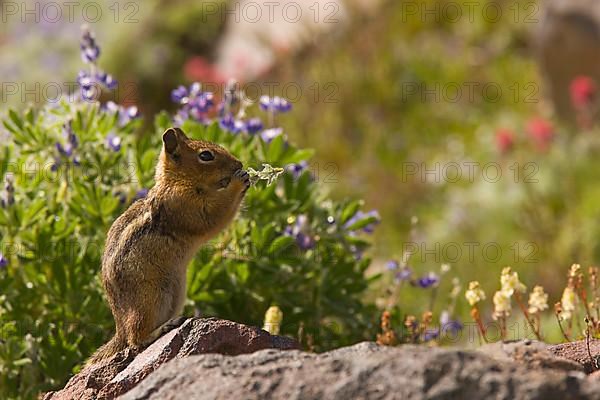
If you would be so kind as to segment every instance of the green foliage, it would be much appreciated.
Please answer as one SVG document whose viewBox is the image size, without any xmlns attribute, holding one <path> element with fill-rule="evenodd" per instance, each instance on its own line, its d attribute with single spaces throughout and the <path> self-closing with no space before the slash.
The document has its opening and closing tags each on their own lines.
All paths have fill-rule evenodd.
<svg viewBox="0 0 600 400">
<path fill-rule="evenodd" d="M 74 102 L 49 105 L 38 111 L 29 110 L 21 114 L 11 111 L 2 122 L 11 137 L 0 150 L 0 176 L 6 181 L 13 181 L 14 192 L 3 191 L 0 198 L 14 197 L 14 203 L 4 202 L 0 212 L 0 236 L 3 254 L 9 265 L 0 269 L 0 398 L 33 397 L 40 391 L 59 387 L 95 349 L 111 336 L 114 328 L 111 314 L 103 299 L 99 278 L 100 262 L 106 233 L 114 219 L 130 205 L 140 189 L 152 187 L 155 162 L 161 147 L 160 135 L 172 122 L 164 112 L 156 117 L 154 131 L 136 138 L 137 120 L 121 126 L 117 115 L 100 109 L 99 104 Z M 345 229 L 344 224 L 360 209 L 360 202 L 336 203 L 328 200 L 307 170 L 297 177 L 287 170 L 275 184 L 260 179 L 248 192 L 239 219 L 217 238 L 203 246 L 188 270 L 188 316 L 194 312 L 261 326 L 264 313 L 271 304 L 279 305 L 284 314 L 282 334 L 295 336 L 302 326 L 304 341 L 312 342 L 318 351 L 371 337 L 374 330 L 370 318 L 377 318 L 371 306 L 364 304 L 361 297 L 368 284 L 364 273 L 370 261 L 366 258 L 356 259 L 370 245 L 353 231 L 362 227 L 359 222 Z M 259 136 L 223 132 L 216 123 L 206 126 L 186 120 L 181 127 L 190 137 L 218 142 L 240 158 L 247 167 L 260 168 L 265 164 L 282 167 L 308 159 L 313 152 L 295 148 L 281 136 L 266 144 Z M 302 231 L 312 239 L 312 246 L 298 246 L 296 237 L 285 230 L 299 218 L 307 219 Z M 72 152 L 60 152 L 56 145 L 72 139 L 64 134 L 72 132 L 78 140 Z M 106 139 L 114 134 L 122 140 L 119 150 L 109 146 Z"/>
</svg>

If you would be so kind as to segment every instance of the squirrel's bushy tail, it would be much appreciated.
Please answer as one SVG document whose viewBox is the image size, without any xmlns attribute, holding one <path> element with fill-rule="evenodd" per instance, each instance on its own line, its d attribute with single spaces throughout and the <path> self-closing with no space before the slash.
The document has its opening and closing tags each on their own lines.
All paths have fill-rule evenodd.
<svg viewBox="0 0 600 400">
<path fill-rule="evenodd" d="M 86 361 L 85 366 L 91 365 L 95 363 L 109 358 L 118 352 L 127 348 L 127 341 L 116 333 L 108 342 L 103 345 Z"/>
</svg>

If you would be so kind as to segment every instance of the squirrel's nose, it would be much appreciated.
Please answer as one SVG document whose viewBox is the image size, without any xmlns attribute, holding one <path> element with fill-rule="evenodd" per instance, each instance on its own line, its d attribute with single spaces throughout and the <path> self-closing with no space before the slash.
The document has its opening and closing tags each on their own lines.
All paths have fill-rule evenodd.
<svg viewBox="0 0 600 400">
<path fill-rule="evenodd" d="M 243 165 L 239 160 L 236 160 L 234 166 L 235 166 L 235 170 L 238 170 L 242 169 Z"/>
</svg>

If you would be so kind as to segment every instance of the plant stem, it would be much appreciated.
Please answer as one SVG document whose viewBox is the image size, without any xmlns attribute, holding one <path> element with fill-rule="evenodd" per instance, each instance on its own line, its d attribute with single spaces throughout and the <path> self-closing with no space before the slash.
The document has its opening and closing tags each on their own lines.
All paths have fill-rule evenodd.
<svg viewBox="0 0 600 400">
<path fill-rule="evenodd" d="M 473 318 L 477 324 L 479 331 L 480 335 L 485 343 L 488 343 L 487 339 L 485 335 L 485 329 L 482 322 L 480 317 L 479 312 L 476 306 L 473 306 L 471 313 L 471 314 Z"/>
<path fill-rule="evenodd" d="M 521 298 L 520 293 L 516 293 L 515 297 L 518 304 L 525 318 L 529 325 L 532 329 L 536 337 L 539 341 L 543 341 L 539 332 L 536 328 L 533 322 L 530 318 L 526 308 L 521 300 Z"/>
<path fill-rule="evenodd" d="M 556 318 L 561 332 L 566 341 L 569 342 L 571 341 L 565 332 L 561 323 L 561 321 L 559 315 L 555 313 Z"/>
</svg>

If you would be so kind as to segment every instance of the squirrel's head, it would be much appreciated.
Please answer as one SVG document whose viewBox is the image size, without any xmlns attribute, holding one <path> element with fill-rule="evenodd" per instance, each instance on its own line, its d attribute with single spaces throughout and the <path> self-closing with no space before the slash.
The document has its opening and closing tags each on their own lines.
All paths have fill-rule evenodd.
<svg viewBox="0 0 600 400">
<path fill-rule="evenodd" d="M 228 187 L 233 179 L 233 174 L 242 168 L 242 163 L 221 146 L 210 142 L 189 139 L 180 128 L 168 128 L 162 136 L 163 146 L 156 172 L 156 182 L 165 184 L 169 187 L 181 190 L 180 195 L 192 195 L 196 194 L 206 198 L 213 197 Z"/>
</svg>

